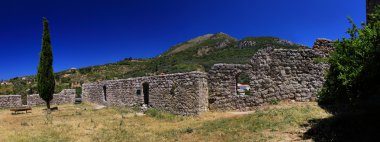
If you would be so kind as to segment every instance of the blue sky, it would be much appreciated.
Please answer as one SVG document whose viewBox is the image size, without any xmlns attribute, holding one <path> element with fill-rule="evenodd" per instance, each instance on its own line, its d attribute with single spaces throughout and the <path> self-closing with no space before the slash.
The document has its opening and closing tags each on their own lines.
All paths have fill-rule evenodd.
<svg viewBox="0 0 380 142">
<path fill-rule="evenodd" d="M 347 19 L 348 15 L 358 24 L 365 21 L 365 0 L 249 0 L 53 0 L 1 0 L 0 5 L 0 80 L 20 76 L 36 74 L 41 45 L 42 25 L 42 17 L 46 16 L 49 20 L 54 58 L 54 71 L 60 71 L 73 67 L 77 68 L 114 62 L 128 57 L 141 58 L 154 57 L 165 51 L 171 46 L 195 37 L 210 33 L 223 32 L 239 39 L 250 36 L 274 36 L 302 44 L 311 46 L 316 38 L 322 37 L 332 39 L 337 39 L 343 37 L 349 25 Z"/>
</svg>

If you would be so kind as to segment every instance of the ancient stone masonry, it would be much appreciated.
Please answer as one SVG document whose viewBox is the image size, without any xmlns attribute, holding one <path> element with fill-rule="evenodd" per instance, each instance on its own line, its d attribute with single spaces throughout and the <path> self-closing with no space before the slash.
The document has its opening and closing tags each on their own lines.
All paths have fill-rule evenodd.
<svg viewBox="0 0 380 142">
<path fill-rule="evenodd" d="M 6 108 L 20 106 L 22 105 L 21 95 L 0 95 L 0 108 Z"/>
<path fill-rule="evenodd" d="M 69 104 L 74 104 L 75 100 L 75 89 L 65 89 L 58 94 L 54 94 L 53 100 L 51 102 L 52 105 Z M 22 106 L 22 102 L 21 95 L 0 95 L 0 108 L 8 108 L 13 107 Z M 27 105 L 30 106 L 45 105 L 45 101 L 44 101 L 40 98 L 38 94 L 33 94 L 35 95 L 28 95 L 27 98 Z"/>
<path fill-rule="evenodd" d="M 318 39 L 314 42 L 314 44 L 312 48 L 317 51 L 319 51 L 325 53 L 324 55 L 329 55 L 330 52 L 334 51 L 333 44 L 335 43 L 331 40 L 323 38 L 320 38 Z"/>
<path fill-rule="evenodd" d="M 208 93 L 207 74 L 200 72 L 191 72 L 189 73 L 181 73 L 165 75 L 133 78 L 118 80 L 104 81 L 96 83 L 84 84 L 82 93 L 83 101 L 110 106 L 140 106 L 144 104 L 166 111 L 176 114 L 185 115 L 195 115 L 208 110 Z"/>
<path fill-rule="evenodd" d="M 75 89 L 65 89 L 60 92 L 61 93 L 55 94 L 54 93 L 53 100 L 51 101 L 51 105 L 69 104 L 74 104 L 75 100 Z M 46 105 L 45 101 L 44 100 L 40 98 L 38 94 L 34 94 L 32 95 L 28 95 L 27 98 L 27 102 L 28 106 L 35 106 L 42 105 Z"/>
<path fill-rule="evenodd" d="M 181 73 L 157 76 L 151 76 L 118 80 L 103 81 L 97 83 L 83 84 L 82 89 L 83 101 L 110 106 L 141 106 L 146 105 L 176 114 L 187 115 L 196 115 L 209 109 L 214 110 L 250 110 L 262 104 L 276 101 L 289 99 L 297 101 L 314 101 L 325 80 L 325 71 L 330 66 L 326 63 L 318 61 L 317 59 L 327 57 L 333 49 L 333 41 L 325 39 L 318 39 L 312 49 L 276 49 L 268 48 L 258 51 L 252 58 L 250 64 L 216 64 L 206 73 L 199 72 Z M 238 80 L 245 80 L 240 78 L 242 74 L 246 75 L 244 86 L 250 86 L 250 90 L 242 90 L 238 85 Z"/>
<path fill-rule="evenodd" d="M 252 78 L 253 84 L 251 84 L 253 89 L 253 94 L 261 97 L 262 101 L 267 102 L 274 100 L 293 99 L 297 101 L 306 101 L 315 100 L 318 89 L 322 87 L 324 80 L 325 82 L 324 75 L 325 71 L 328 67 L 328 64 L 315 61 L 316 58 L 323 57 L 325 53 L 310 49 L 295 50 L 283 49 L 267 49 L 271 52 L 263 51 L 258 52 L 251 60 L 254 75 Z"/>
<path fill-rule="evenodd" d="M 260 104 L 287 99 L 291 99 L 297 101 L 311 101 L 316 100 L 316 96 L 318 91 L 322 86 L 324 82 L 325 70 L 329 67 L 327 63 L 319 62 L 315 59 L 325 57 L 333 48 L 330 40 L 320 40 L 315 43 L 316 50 L 312 49 L 300 49 L 296 50 L 292 49 L 273 49 L 269 48 L 258 51 L 255 56 L 251 59 L 251 65 L 221 64 L 217 64 L 213 66 L 209 72 L 209 80 L 208 80 L 210 89 L 209 104 L 210 109 L 227 110 L 249 110 Z M 251 94 L 245 95 L 237 95 L 236 90 L 236 76 L 241 73 L 245 73 L 249 75 L 250 79 Z"/>
<path fill-rule="evenodd" d="M 209 79 L 208 81 L 210 90 L 209 107 L 214 110 L 219 109 L 234 110 L 239 108 L 257 106 L 256 98 L 253 94 L 247 95 L 237 95 L 236 89 L 237 85 L 236 77 L 242 73 L 246 73 L 251 77 L 253 76 L 252 65 L 230 64 L 215 64 L 209 72 Z"/>
<path fill-rule="evenodd" d="M 150 76 L 117 80 L 112 80 L 93 83 L 83 84 L 82 89 L 82 95 L 83 101 L 110 106 L 134 106 L 138 107 L 146 105 L 176 114 L 185 115 L 196 115 L 209 110 L 250 110 L 264 103 L 289 99 L 297 101 L 314 101 L 325 80 L 324 78 L 326 70 L 329 66 L 328 64 L 317 60 L 328 56 L 330 52 L 334 50 L 333 45 L 333 41 L 325 39 L 318 39 L 312 49 L 276 49 L 268 48 L 260 50 L 252 57 L 250 64 L 216 64 L 210 69 L 208 73 L 198 72 L 181 73 L 155 76 Z M 75 103 L 75 89 L 69 89 L 54 95 L 53 104 Z M 0 107 L 21 106 L 21 96 L 15 95 L 13 96 L 0 96 Z M 242 73 L 246 75 L 246 86 L 250 86 L 250 90 L 243 93 L 238 93 L 238 78 Z M 36 95 L 31 95 L 27 97 L 27 102 L 29 106 L 42 105 L 46 103 Z"/>
</svg>

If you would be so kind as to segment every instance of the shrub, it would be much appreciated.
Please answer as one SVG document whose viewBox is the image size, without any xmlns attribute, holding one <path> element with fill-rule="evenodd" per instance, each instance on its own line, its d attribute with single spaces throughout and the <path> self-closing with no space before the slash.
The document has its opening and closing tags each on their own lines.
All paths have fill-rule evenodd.
<svg viewBox="0 0 380 142">
<path fill-rule="evenodd" d="M 371 18 L 375 20 L 371 23 L 365 25 L 360 29 L 349 19 L 352 26 L 347 32 L 350 36 L 349 38 L 343 38 L 342 40 L 338 40 L 335 44 L 335 52 L 329 57 L 328 62 L 330 64 L 330 68 L 328 72 L 326 81 L 319 95 L 320 99 L 319 98 L 320 103 L 347 102 L 351 104 L 361 99 L 369 96 L 372 94 L 376 94 L 380 86 L 378 82 L 380 78 L 379 71 L 380 73 L 380 63 L 378 62 L 380 59 L 380 23 L 379 18 Z M 372 17 L 379 17 L 380 13 L 380 7 L 378 7 Z"/>
<path fill-rule="evenodd" d="M 276 99 L 272 99 L 270 102 L 270 104 L 275 105 L 277 105 L 279 102 L 280 101 Z"/>
<path fill-rule="evenodd" d="M 80 74 L 86 74 L 91 72 L 92 71 L 92 67 L 88 67 L 84 68 L 81 68 L 78 70 Z"/>
</svg>

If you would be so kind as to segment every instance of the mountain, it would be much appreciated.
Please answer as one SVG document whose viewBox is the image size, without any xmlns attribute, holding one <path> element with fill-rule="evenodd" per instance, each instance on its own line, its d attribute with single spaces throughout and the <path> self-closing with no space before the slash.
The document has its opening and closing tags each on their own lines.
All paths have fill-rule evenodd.
<svg viewBox="0 0 380 142">
<path fill-rule="evenodd" d="M 242 64 L 249 63 L 250 58 L 260 49 L 270 47 L 275 48 L 298 49 L 307 47 L 288 41 L 274 37 L 249 37 L 239 40 L 224 33 L 219 33 L 203 35 L 171 47 L 164 53 L 156 57 L 148 59 L 137 59 L 127 58 L 119 62 L 102 65 L 88 67 L 77 69 L 71 69 L 56 73 L 56 92 L 60 92 L 62 89 L 71 88 L 76 88 L 79 95 L 81 90 L 80 86 L 84 83 L 105 80 L 118 79 L 151 75 L 165 74 L 182 72 L 197 71 L 208 71 L 212 65 L 218 63 L 233 63 Z M 0 86 L 0 94 L 19 94 L 23 95 L 36 93 L 36 82 L 33 76 L 28 76 L 26 77 L 17 77 L 10 80 L 11 84 Z"/>
<path fill-rule="evenodd" d="M 188 49 L 190 48 L 201 47 L 199 46 L 207 48 L 210 47 L 217 47 L 221 48 L 226 46 L 237 41 L 238 40 L 224 33 L 217 33 L 215 34 L 208 34 L 201 36 L 195 38 L 190 40 L 174 46 L 169 49 L 165 54 L 166 55 L 174 54 Z"/>
</svg>

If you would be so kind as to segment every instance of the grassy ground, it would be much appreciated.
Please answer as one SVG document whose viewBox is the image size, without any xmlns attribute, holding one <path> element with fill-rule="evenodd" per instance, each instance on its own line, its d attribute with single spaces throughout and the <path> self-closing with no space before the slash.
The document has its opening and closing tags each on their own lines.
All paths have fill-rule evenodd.
<svg viewBox="0 0 380 142">
<path fill-rule="evenodd" d="M 55 111 L 51 115 L 47 115 L 42 111 L 42 107 L 34 107 L 32 113 L 25 114 L 13 115 L 7 110 L 0 110 L 0 141 L 106 141 L 295 141 L 299 140 L 303 142 L 302 135 L 309 128 L 304 126 L 309 120 L 326 118 L 331 116 L 315 103 L 281 103 L 274 106 L 265 106 L 254 112 L 208 112 L 196 117 L 191 117 L 177 116 L 155 110 L 151 110 L 145 115 L 140 115 L 131 109 L 125 108 L 107 108 L 96 110 L 93 105 L 88 104 L 80 105 L 67 105 L 59 106 L 60 111 Z"/>
</svg>

